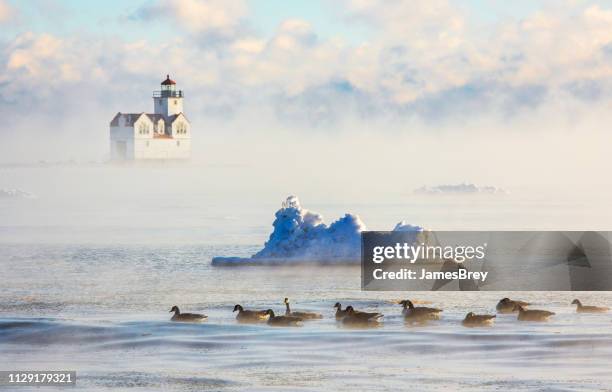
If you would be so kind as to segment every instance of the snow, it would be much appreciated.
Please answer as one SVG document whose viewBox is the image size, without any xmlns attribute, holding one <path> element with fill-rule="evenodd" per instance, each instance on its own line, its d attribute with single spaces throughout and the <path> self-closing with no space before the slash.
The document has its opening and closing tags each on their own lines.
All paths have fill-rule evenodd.
<svg viewBox="0 0 612 392">
<path fill-rule="evenodd" d="M 278 264 L 311 262 L 328 263 L 352 263 L 359 262 L 361 255 L 361 232 L 366 230 L 366 226 L 357 215 L 348 213 L 328 226 L 321 215 L 303 208 L 296 196 L 289 196 L 276 213 L 273 225 L 273 231 L 262 249 L 249 258 L 231 257 L 215 257 L 212 261 L 213 265 L 264 264 Z M 420 227 L 401 222 L 396 225 L 394 230 L 411 231 L 423 231 Z"/>
<path fill-rule="evenodd" d="M 424 231 L 422 227 L 409 224 L 404 221 L 400 221 L 402 222 L 397 223 L 393 230 L 393 231 L 412 232 L 419 232 Z"/>
</svg>

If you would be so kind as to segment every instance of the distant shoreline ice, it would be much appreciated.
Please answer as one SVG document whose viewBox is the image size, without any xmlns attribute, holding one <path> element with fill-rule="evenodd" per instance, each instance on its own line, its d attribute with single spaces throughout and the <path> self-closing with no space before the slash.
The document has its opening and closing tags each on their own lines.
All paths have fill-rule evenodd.
<svg viewBox="0 0 612 392">
<path fill-rule="evenodd" d="M 0 189 L 0 200 L 5 199 L 35 199 L 36 197 L 35 195 L 29 192 L 18 189 Z"/>
<path fill-rule="evenodd" d="M 427 195 L 459 195 L 482 194 L 508 194 L 504 189 L 491 186 L 478 186 L 472 183 L 462 183 L 460 184 L 447 184 L 432 186 L 424 186 L 414 190 L 414 194 Z"/>
</svg>

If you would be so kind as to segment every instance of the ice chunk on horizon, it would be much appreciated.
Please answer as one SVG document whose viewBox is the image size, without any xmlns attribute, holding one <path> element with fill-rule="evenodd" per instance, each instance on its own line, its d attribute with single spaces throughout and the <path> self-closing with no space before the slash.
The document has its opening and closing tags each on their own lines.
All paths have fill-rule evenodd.
<svg viewBox="0 0 612 392">
<path fill-rule="evenodd" d="M 393 230 L 393 231 L 412 232 L 420 232 L 424 230 L 422 227 L 406 223 L 406 221 L 399 221 L 401 222 L 397 223 Z"/>
<path fill-rule="evenodd" d="M 0 189 L 0 199 L 35 199 L 36 197 L 35 195 L 29 192 L 21 190 L 22 189 Z"/>
<path fill-rule="evenodd" d="M 361 253 L 361 232 L 365 230 L 366 226 L 357 215 L 347 214 L 327 226 L 321 215 L 303 208 L 296 196 L 289 196 L 276 213 L 272 232 L 263 249 L 249 258 L 231 257 L 215 257 L 212 261 L 212 265 L 269 264 L 284 264 L 310 262 L 327 263 L 354 263 L 360 261 Z M 419 226 L 410 225 L 402 221 L 396 225 L 394 230 L 409 231 L 423 231 Z"/>
<path fill-rule="evenodd" d="M 462 183 L 460 184 L 446 184 L 434 186 L 424 186 L 414 190 L 414 194 L 437 195 L 445 195 L 449 194 L 453 195 L 486 194 L 504 194 L 508 193 L 504 189 L 491 186 L 478 186 L 472 183 Z"/>
</svg>

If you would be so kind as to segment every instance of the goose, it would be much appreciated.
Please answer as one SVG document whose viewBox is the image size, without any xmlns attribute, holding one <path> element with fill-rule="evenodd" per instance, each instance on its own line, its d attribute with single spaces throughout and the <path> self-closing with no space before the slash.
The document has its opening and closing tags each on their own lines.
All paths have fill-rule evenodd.
<svg viewBox="0 0 612 392">
<path fill-rule="evenodd" d="M 609 307 L 602 307 L 594 306 L 582 305 L 582 304 L 579 299 L 574 299 L 571 304 L 573 305 L 577 305 L 576 311 L 579 313 L 601 313 L 609 311 Z"/>
<path fill-rule="evenodd" d="M 169 312 L 174 312 L 174 314 L 171 318 L 171 321 L 180 322 L 200 322 L 206 320 L 207 316 L 202 314 L 186 313 L 181 313 L 178 306 L 174 305 Z"/>
<path fill-rule="evenodd" d="M 255 310 L 245 310 L 240 304 L 236 304 L 232 312 L 238 311 L 236 318 L 239 322 L 247 322 L 245 323 L 252 322 L 250 323 L 257 322 L 262 322 L 266 320 L 268 316 L 267 312 L 262 310 L 263 311 Z"/>
<path fill-rule="evenodd" d="M 472 312 L 468 312 L 461 324 L 466 327 L 490 326 L 493 325 L 496 315 L 488 315 L 486 314 L 482 315 L 478 315 Z"/>
<path fill-rule="evenodd" d="M 425 307 L 415 307 L 413 303 L 409 300 L 404 300 L 399 303 L 403 306 L 402 314 L 404 315 L 406 321 L 415 322 L 420 322 L 430 320 L 435 320 L 440 318 L 440 314 L 443 310 L 435 308 Z"/>
<path fill-rule="evenodd" d="M 272 309 L 267 309 L 266 313 L 269 317 L 267 323 L 272 326 L 299 326 L 303 319 L 298 317 L 292 316 L 275 316 L 275 315 Z"/>
<path fill-rule="evenodd" d="M 346 309 L 342 310 L 342 307 L 340 303 L 338 301 L 334 306 L 334 307 L 336 310 L 335 316 L 336 320 L 341 320 L 347 315 L 347 311 Z"/>
<path fill-rule="evenodd" d="M 517 300 L 512 300 L 506 297 L 506 298 L 501 299 L 498 303 L 496 307 L 497 312 L 500 313 L 512 313 L 516 311 L 515 309 L 515 305 L 519 305 L 523 307 L 530 305 L 528 302 Z"/>
<path fill-rule="evenodd" d="M 517 319 L 520 321 L 547 321 L 549 317 L 555 315 L 555 313 L 550 311 L 542 310 L 526 310 L 520 305 L 518 304 L 514 307 L 519 311 Z"/>
<path fill-rule="evenodd" d="M 361 324 L 368 325 L 377 324 L 383 316 L 383 314 L 374 312 L 365 312 L 357 311 L 351 306 L 347 306 L 345 310 L 346 316 L 342 320 L 342 324 Z"/>
<path fill-rule="evenodd" d="M 286 308 L 285 316 L 293 316 L 301 318 L 304 320 L 318 319 L 322 319 L 323 317 L 322 315 L 317 313 L 311 312 L 293 312 L 291 311 L 288 298 L 285 298 L 284 301 Z"/>
</svg>

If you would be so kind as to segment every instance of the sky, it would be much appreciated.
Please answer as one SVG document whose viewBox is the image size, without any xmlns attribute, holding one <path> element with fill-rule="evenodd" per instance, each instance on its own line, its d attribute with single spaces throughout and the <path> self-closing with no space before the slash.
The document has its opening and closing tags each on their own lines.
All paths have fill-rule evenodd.
<svg viewBox="0 0 612 392">
<path fill-rule="evenodd" d="M 323 183 L 350 172 L 354 181 L 362 172 L 379 173 L 392 166 L 396 176 L 407 162 L 428 163 L 431 182 L 486 181 L 498 186 L 500 182 L 585 181 L 608 184 L 605 174 L 585 177 L 584 173 L 598 173 L 611 164 L 608 152 L 612 75 L 612 3 L 604 1 L 496 1 L 474 0 L 457 1 L 341 0 L 295 1 L 265 0 L 145 0 L 92 2 L 49 0 L 16 1 L 0 0 L 0 113 L 4 125 L 0 130 L 0 163 L 69 160 L 102 162 L 108 158 L 108 123 L 116 112 L 152 111 L 151 94 L 168 73 L 185 92 L 185 111 L 194 128 L 194 159 L 208 165 L 245 165 L 263 173 L 273 167 L 298 177 L 310 172 L 321 173 Z"/>
</svg>

